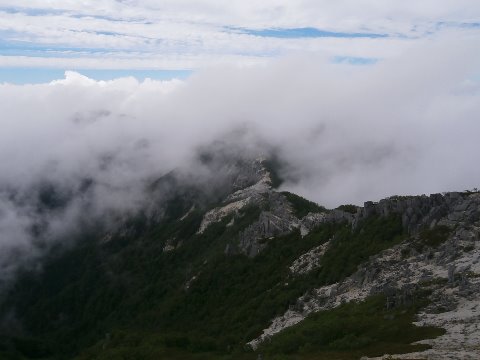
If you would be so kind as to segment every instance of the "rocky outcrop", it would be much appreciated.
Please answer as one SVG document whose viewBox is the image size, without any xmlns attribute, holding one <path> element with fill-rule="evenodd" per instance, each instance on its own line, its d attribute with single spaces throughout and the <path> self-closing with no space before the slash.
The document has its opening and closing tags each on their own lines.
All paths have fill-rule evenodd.
<svg viewBox="0 0 480 360">
<path fill-rule="evenodd" d="M 480 217 L 480 193 L 471 193 L 449 192 L 451 193 L 414 196 L 396 196 L 384 199 L 376 203 L 370 201 L 365 203 L 363 208 L 358 208 L 357 214 L 353 217 L 352 224 L 354 228 L 364 219 L 374 215 L 385 217 L 395 214 L 401 216 L 403 226 L 409 234 L 413 234 L 424 228 L 431 228 L 438 225 L 454 226 L 458 224 L 468 224 Z"/>
<path fill-rule="evenodd" d="M 259 344 L 280 331 L 301 321 L 312 312 L 332 309 L 345 302 L 365 300 L 370 295 L 381 293 L 386 295 L 386 307 L 390 308 L 415 303 L 415 289 L 426 288 L 431 290 L 431 305 L 423 310 L 419 317 L 418 324 L 440 326 L 446 329 L 446 334 L 438 338 L 422 341 L 433 347 L 425 353 L 403 355 L 402 358 L 416 358 L 443 359 L 448 354 L 456 353 L 455 358 L 475 358 L 479 352 L 480 327 L 476 326 L 480 318 L 480 194 L 448 193 L 449 194 L 403 198 L 390 198 L 377 203 L 368 202 L 354 217 L 352 224 L 373 215 L 386 216 L 393 214 L 402 215 L 405 228 L 411 235 L 400 244 L 386 250 L 359 266 L 356 272 L 341 282 L 313 289 L 299 298 L 295 306 L 273 320 L 269 327 L 264 330 L 260 336 L 248 343 L 255 349 Z M 419 240 L 419 229 L 438 225 L 449 226 L 452 230 L 444 242 L 435 247 L 425 247 L 417 251 L 414 246 Z M 310 267 L 321 262 L 323 254 L 320 247 L 316 247 L 299 258 L 293 263 L 299 265 L 307 262 Z"/>
<path fill-rule="evenodd" d="M 199 234 L 203 233 L 211 224 L 215 223 L 249 205 L 260 205 L 264 200 L 264 194 L 272 192 L 270 173 L 264 165 L 264 159 L 258 159 L 244 166 L 237 176 L 233 181 L 233 187 L 236 191 L 230 194 L 226 197 L 221 205 L 207 212 L 204 216 L 198 231 L 196 232 Z"/>
<path fill-rule="evenodd" d="M 354 230 L 363 221 L 373 216 L 387 217 L 392 215 L 401 216 L 403 226 L 408 234 L 416 234 L 422 229 L 442 225 L 452 227 L 458 224 L 468 224 L 474 219 L 478 219 L 480 212 L 480 193 L 473 194 L 454 192 L 449 193 L 415 196 L 395 196 L 375 202 L 365 202 L 364 207 L 358 207 L 355 214 L 339 209 L 316 213 L 310 213 L 302 218 L 296 217 L 291 205 L 283 194 L 272 189 L 272 182 L 270 173 L 265 165 L 265 159 L 260 158 L 253 161 L 244 163 L 232 178 L 234 192 L 226 196 L 221 205 L 212 209 L 205 214 L 196 234 L 202 234 L 211 224 L 219 222 L 229 216 L 233 217 L 229 225 L 234 224 L 236 219 L 241 216 L 240 211 L 250 206 L 255 206 L 261 209 L 259 218 L 238 234 L 238 240 L 227 245 L 225 254 L 236 254 L 241 253 L 253 258 L 267 246 L 269 239 L 287 234 L 298 229 L 303 237 L 314 228 L 324 223 L 331 222 L 345 222 L 351 224 Z"/>
<path fill-rule="evenodd" d="M 202 234 L 211 224 L 216 223 L 220 221 L 226 217 L 240 210 L 250 204 L 254 202 L 251 198 L 246 198 L 240 200 L 229 203 L 224 206 L 215 208 L 207 212 L 204 216 L 197 232 L 197 234 Z"/>
<path fill-rule="evenodd" d="M 329 241 L 325 243 L 314 248 L 302 255 L 292 263 L 292 264 L 289 268 L 291 273 L 294 275 L 301 275 L 306 274 L 320 266 L 322 257 L 328 248 L 330 243 Z"/>
<path fill-rule="evenodd" d="M 212 224 L 220 221 L 228 216 L 233 216 L 230 225 L 234 224 L 237 219 L 242 216 L 240 212 L 248 206 L 255 206 L 261 209 L 259 217 L 252 223 L 239 233 L 237 241 L 226 246 L 225 254 L 229 255 L 241 253 L 253 258 L 266 247 L 269 239 L 290 233 L 295 230 L 299 230 L 303 237 L 314 228 L 325 221 L 343 221 L 345 216 L 352 215 L 337 211 L 326 213 L 310 213 L 301 219 L 295 216 L 292 206 L 283 194 L 272 189 L 271 174 L 266 167 L 264 159 L 257 159 L 242 173 L 234 181 L 234 188 L 238 189 L 224 199 L 221 205 L 207 212 L 203 218 L 197 234 L 202 234 Z"/>
<path fill-rule="evenodd" d="M 261 212 L 259 218 L 245 229 L 239 235 L 238 246 L 240 253 L 246 254 L 250 257 L 254 257 L 267 246 L 268 239 L 287 234 L 300 227 L 300 220 L 294 216 L 290 205 L 286 199 L 282 194 L 273 191 L 268 193 L 265 199 L 267 210 Z"/>
<path fill-rule="evenodd" d="M 307 236 L 309 232 L 323 223 L 332 222 L 351 222 L 353 218 L 352 214 L 338 210 L 328 211 L 330 212 L 309 213 L 302 218 L 296 217 L 291 205 L 285 196 L 271 190 L 265 198 L 265 202 L 269 211 L 262 211 L 257 221 L 256 221 L 239 234 L 239 252 L 249 256 L 254 257 L 268 245 L 268 240 L 278 236 L 285 235 L 294 231 L 300 231 L 301 236 Z"/>
<path fill-rule="evenodd" d="M 356 214 L 353 214 L 337 209 L 326 212 L 309 214 L 302 219 L 298 219 L 293 216 L 285 197 L 271 190 L 267 192 L 271 203 L 271 212 L 262 212 L 259 220 L 240 234 L 240 252 L 254 257 L 268 244 L 264 240 L 272 237 L 285 234 L 299 228 L 303 237 L 315 227 L 328 222 L 346 222 L 352 224 L 352 228 L 356 228 L 363 220 L 373 216 L 387 217 L 393 215 L 402 217 L 402 224 L 408 234 L 413 235 L 424 229 L 442 225 L 450 227 L 461 226 L 467 226 L 480 217 L 480 193 L 464 193 L 454 192 L 450 193 L 405 197 L 396 196 L 381 200 L 377 203 L 371 202 L 366 202 L 363 207 L 359 207 Z M 278 201 L 271 201 L 275 197 Z"/>
</svg>

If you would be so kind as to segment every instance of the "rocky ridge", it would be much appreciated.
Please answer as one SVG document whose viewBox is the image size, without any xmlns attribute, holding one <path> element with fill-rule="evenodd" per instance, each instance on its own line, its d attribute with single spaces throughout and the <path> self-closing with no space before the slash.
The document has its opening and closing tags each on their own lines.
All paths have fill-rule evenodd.
<svg viewBox="0 0 480 360">
<path fill-rule="evenodd" d="M 46 266 L 45 276 L 26 278 L 4 309 L 15 308 L 25 324 L 34 319 L 41 345 L 51 319 L 57 319 L 51 331 L 65 332 L 74 323 L 73 343 L 81 332 L 90 328 L 80 321 L 84 315 L 93 323 L 114 318 L 127 319 L 139 309 L 145 309 L 138 318 L 139 324 L 151 324 L 152 313 L 163 331 L 152 347 L 163 346 L 165 340 L 180 343 L 181 351 L 197 352 L 205 343 L 211 343 L 222 354 L 244 350 L 246 339 L 254 349 L 279 332 L 302 321 L 314 312 L 333 309 L 344 303 L 363 301 L 376 294 L 384 294 L 376 300 L 400 313 L 398 307 L 422 304 L 429 298 L 429 304 L 421 309 L 415 321 L 419 326 L 432 325 L 446 329 L 444 336 L 420 341 L 433 347 L 420 353 L 396 355 L 392 358 L 463 359 L 479 359 L 480 330 L 480 192 L 461 192 L 416 196 L 395 196 L 376 202 L 366 202 L 363 207 L 345 205 L 333 210 L 327 210 L 294 194 L 277 190 L 273 184 L 276 178 L 272 164 L 264 159 L 232 158 L 214 153 L 202 158 L 205 173 L 201 180 L 179 170 L 165 175 L 151 186 L 148 207 L 135 217 L 120 218 L 118 229 L 79 247 L 51 259 L 49 264 L 60 264 L 62 271 L 54 266 Z M 85 294 L 85 301 L 80 301 L 78 309 L 70 309 L 72 295 Z M 101 339 L 99 350 L 102 354 L 111 346 L 112 354 L 119 349 Z M 177 342 L 178 329 L 191 329 L 196 331 Z M 53 283 L 60 283 L 59 290 L 46 295 L 42 289 Z M 50 333 L 51 343 L 61 343 L 62 339 Z M 101 307 L 90 299 L 100 299 Z M 262 252 L 264 256 L 251 260 Z M 3 347 L 0 338 L 0 358 Z"/>
<path fill-rule="evenodd" d="M 358 268 L 356 272 L 341 282 L 317 288 L 298 298 L 297 303 L 281 316 L 275 318 L 259 337 L 247 343 L 254 349 L 273 335 L 300 322 L 313 312 L 332 309 L 346 302 L 363 300 L 372 295 L 382 293 L 387 295 L 387 307 L 411 303 L 416 289 L 427 288 L 431 290 L 432 306 L 419 315 L 418 324 L 440 326 L 448 329 L 447 334 L 436 339 L 423 341 L 433 346 L 432 350 L 422 354 L 434 359 L 445 358 L 446 354 L 455 354 L 456 358 L 470 358 L 479 351 L 475 344 L 480 337 L 480 329 L 470 325 L 478 320 L 476 311 L 480 298 L 480 193 L 458 192 L 416 196 L 395 196 L 375 202 L 366 202 L 363 207 L 356 207 L 356 211 L 339 209 L 309 213 L 302 217 L 298 217 L 286 196 L 273 188 L 271 174 L 263 158 L 259 158 L 247 165 L 233 181 L 234 192 L 226 196 L 220 205 L 206 212 L 196 234 L 202 234 L 213 224 L 231 216 L 229 227 L 242 216 L 242 211 L 250 207 L 259 207 L 260 211 L 258 218 L 238 234 L 237 239 L 225 247 L 225 255 L 240 254 L 254 257 L 267 247 L 269 239 L 297 231 L 304 237 L 313 229 L 324 223 L 347 223 L 355 230 L 364 220 L 374 216 L 387 217 L 394 215 L 401 217 L 403 227 L 408 236 L 403 242 L 372 257 Z M 328 242 L 309 250 L 292 263 L 289 269 L 293 277 L 305 274 L 321 266 L 321 258 L 330 246 Z M 435 229 L 440 227 L 450 229 L 448 239 L 438 246 L 417 247 L 423 229 Z M 458 346 L 460 335 L 464 336 L 462 348 Z"/>
<path fill-rule="evenodd" d="M 234 182 L 234 187 L 239 189 L 223 199 L 221 206 L 213 208 L 205 214 L 196 234 L 201 234 L 211 225 L 220 221 L 228 216 L 232 216 L 230 226 L 241 216 L 240 211 L 250 206 L 255 206 L 261 209 L 258 219 L 251 224 L 238 235 L 238 242 L 226 245 L 225 254 L 241 253 L 251 257 L 258 255 L 267 245 L 268 239 L 287 234 L 298 229 L 304 237 L 311 229 L 326 221 L 331 221 L 331 215 L 326 213 L 310 213 L 302 218 L 296 216 L 292 207 L 285 195 L 275 190 L 272 185 L 271 174 L 266 165 L 264 158 L 259 158 L 249 164 L 248 171 L 242 173 Z"/>
<path fill-rule="evenodd" d="M 368 202 L 354 214 L 340 212 L 323 218 L 323 221 L 347 221 L 354 229 L 362 220 L 375 215 L 384 217 L 394 214 L 401 216 L 402 224 L 409 236 L 399 244 L 372 257 L 365 263 L 359 266 L 356 272 L 341 282 L 317 288 L 300 297 L 295 305 L 282 315 L 274 319 L 259 337 L 248 343 L 255 349 L 262 342 L 286 328 L 294 325 L 306 318 L 310 313 L 334 308 L 346 302 L 363 300 L 371 295 L 382 293 L 387 295 L 387 306 L 398 306 L 412 301 L 416 288 L 430 289 L 431 305 L 418 315 L 418 325 L 436 325 L 446 329 L 447 333 L 439 338 L 423 341 L 433 348 L 422 353 L 401 355 L 402 358 L 416 358 L 425 356 L 429 359 L 476 359 L 479 355 L 480 328 L 478 325 L 480 317 L 480 193 L 461 193 L 455 192 L 428 196 L 404 197 L 392 197 L 376 203 Z M 311 270 L 319 266 L 324 250 L 317 246 L 292 263 L 293 273 L 301 273 L 299 269 Z M 449 234 L 441 244 L 418 245 L 422 243 L 422 229 L 447 229 Z"/>
</svg>

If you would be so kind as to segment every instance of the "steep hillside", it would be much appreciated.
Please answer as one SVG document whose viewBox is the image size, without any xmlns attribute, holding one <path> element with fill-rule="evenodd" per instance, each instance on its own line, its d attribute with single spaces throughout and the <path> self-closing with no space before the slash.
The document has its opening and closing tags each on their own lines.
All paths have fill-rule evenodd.
<svg viewBox="0 0 480 360">
<path fill-rule="evenodd" d="M 480 299 L 480 194 L 475 192 L 437 194 L 429 196 L 393 197 L 359 207 L 348 205 L 328 210 L 297 195 L 276 190 L 279 181 L 274 163 L 261 159 L 229 162 L 206 153 L 201 160 L 213 175 L 199 182 L 176 170 L 149 185 L 150 203 L 135 215 L 119 218 L 116 227 L 84 229 L 68 247 L 58 246 L 49 251 L 41 269 L 24 269 L 2 297 L 0 308 L 1 317 L 0 354 L 4 359 L 255 359 L 261 355 L 265 358 L 320 359 L 355 359 L 365 356 L 408 353 L 411 358 L 475 357 L 479 350 L 478 307 Z"/>
</svg>

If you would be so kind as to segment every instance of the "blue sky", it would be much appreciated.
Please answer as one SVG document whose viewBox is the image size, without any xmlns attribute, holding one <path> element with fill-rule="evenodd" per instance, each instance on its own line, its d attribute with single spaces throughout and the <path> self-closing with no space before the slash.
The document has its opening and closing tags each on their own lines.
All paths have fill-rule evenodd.
<svg viewBox="0 0 480 360">
<path fill-rule="evenodd" d="M 380 6 L 375 0 L 333 2 L 329 0 L 307 1 L 268 0 L 258 3 L 240 0 L 232 0 L 226 5 L 215 0 L 192 0 L 172 1 L 134 0 L 130 1 L 104 0 L 89 1 L 80 3 L 54 0 L 48 2 L 37 0 L 0 0 L 0 82 L 23 83 L 39 83 L 61 78 L 66 70 L 74 70 L 99 80 L 128 76 L 157 79 L 185 78 L 198 69 L 220 65 L 247 66 L 264 63 L 271 58 L 298 54 L 323 56 L 336 63 L 354 65 L 372 65 L 406 51 L 414 44 L 447 32 L 480 32 L 480 2 L 465 0 L 423 1 L 420 7 L 409 1 L 384 0 Z"/>
<path fill-rule="evenodd" d="M 369 38 L 373 39 L 377 38 L 388 37 L 388 35 L 384 34 L 365 32 L 350 32 L 328 31 L 309 27 L 304 28 L 284 28 L 286 29 L 278 28 L 254 29 L 240 29 L 241 32 L 251 35 L 263 37 L 282 38 L 291 38 L 295 39 L 308 38 Z"/>
<path fill-rule="evenodd" d="M 191 74 L 193 70 L 147 70 L 125 69 L 121 70 L 111 69 L 57 69 L 37 67 L 37 68 L 5 67 L 0 69 L 0 82 L 5 82 L 13 84 L 46 83 L 54 80 L 63 78 L 65 71 L 70 70 L 76 71 L 90 78 L 98 80 L 112 80 L 118 78 L 133 76 L 141 82 L 147 78 L 155 80 L 187 79 Z"/>
</svg>

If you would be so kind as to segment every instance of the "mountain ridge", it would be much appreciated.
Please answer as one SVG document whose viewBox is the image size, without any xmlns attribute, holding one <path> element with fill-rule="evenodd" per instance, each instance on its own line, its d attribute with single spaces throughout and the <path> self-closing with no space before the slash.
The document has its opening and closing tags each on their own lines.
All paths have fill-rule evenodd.
<svg viewBox="0 0 480 360">
<path fill-rule="evenodd" d="M 276 335 L 288 342 L 295 337 L 289 330 L 310 322 L 312 314 L 343 310 L 346 303 L 361 304 L 376 296 L 385 297 L 385 315 L 404 319 L 398 309 L 406 308 L 411 323 L 417 315 L 417 324 L 426 324 L 425 331 L 440 336 L 409 348 L 409 343 L 387 347 L 391 350 L 423 350 L 412 355 L 440 358 L 449 352 L 465 357 L 476 353 L 475 341 L 479 339 L 479 331 L 468 326 L 477 319 L 475 308 L 480 292 L 477 278 L 480 274 L 478 241 L 480 237 L 480 193 L 459 192 L 405 197 L 395 196 L 359 207 L 350 205 L 328 210 L 294 194 L 279 191 L 275 188 L 273 171 L 265 158 L 238 161 L 232 166 L 214 162 L 215 157 L 204 157 L 218 172 L 227 174 L 218 181 L 199 186 L 194 183 L 177 181 L 178 173 L 173 173 L 155 183 L 150 209 L 126 220 L 114 231 L 93 234 L 78 240 L 73 249 L 50 255 L 42 272 L 24 271 L 1 303 L 2 325 L 0 351 L 12 358 L 122 358 L 127 353 L 134 358 L 199 358 L 203 356 L 250 359 L 257 356 L 251 349 L 276 356 L 310 356 L 336 350 L 338 358 L 354 358 L 365 348 L 363 355 L 380 356 L 385 349 L 375 348 L 375 339 L 359 341 L 355 349 L 338 349 L 335 344 L 351 334 L 345 334 L 322 347 L 304 350 L 308 336 L 287 351 L 276 349 Z M 432 314 L 444 305 L 454 318 L 458 309 L 471 309 L 462 329 L 451 332 L 450 322 Z M 469 339 L 455 350 L 449 349 L 463 328 Z M 141 342 L 128 345 L 136 332 L 145 333 Z M 448 328 L 445 334 L 434 329 Z"/>
</svg>

